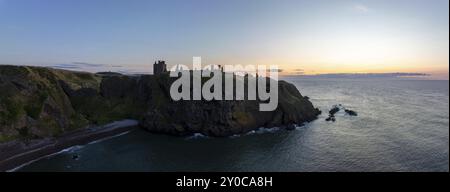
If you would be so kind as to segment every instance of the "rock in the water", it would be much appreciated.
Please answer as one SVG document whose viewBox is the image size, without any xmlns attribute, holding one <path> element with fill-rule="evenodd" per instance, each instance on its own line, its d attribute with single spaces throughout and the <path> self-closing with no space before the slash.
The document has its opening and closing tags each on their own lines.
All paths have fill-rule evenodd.
<svg viewBox="0 0 450 192">
<path fill-rule="evenodd" d="M 336 121 L 335 114 L 340 111 L 341 107 L 342 107 L 340 103 L 339 105 L 332 106 L 334 107 L 329 111 L 329 114 L 328 118 L 324 119 L 327 121 L 331 121 L 334 122 Z"/>
<path fill-rule="evenodd" d="M 321 112 L 318 108 L 315 109 L 318 111 L 318 115 L 322 114 L 322 110 Z"/>
<path fill-rule="evenodd" d="M 357 116 L 357 113 L 355 111 L 351 110 L 345 109 L 345 111 L 348 115 L 353 116 Z"/>
<path fill-rule="evenodd" d="M 330 116 L 324 120 L 329 121 L 335 122 L 336 120 L 334 116 Z"/>
<path fill-rule="evenodd" d="M 286 126 L 286 130 L 295 130 L 296 128 L 294 124 L 290 124 Z"/>
<path fill-rule="evenodd" d="M 336 113 L 340 111 L 340 108 L 338 106 L 334 106 L 329 112 L 330 116 L 334 116 Z"/>
<path fill-rule="evenodd" d="M 333 107 L 329 112 L 329 117 L 324 120 L 329 121 L 334 121 L 332 122 L 336 121 L 335 114 L 341 110 L 342 108 L 343 110 L 344 108 L 345 113 L 351 116 L 357 116 L 357 113 L 355 111 L 347 109 L 345 109 L 346 108 L 341 105 L 343 104 L 337 104 L 339 105 L 334 105 Z"/>
</svg>

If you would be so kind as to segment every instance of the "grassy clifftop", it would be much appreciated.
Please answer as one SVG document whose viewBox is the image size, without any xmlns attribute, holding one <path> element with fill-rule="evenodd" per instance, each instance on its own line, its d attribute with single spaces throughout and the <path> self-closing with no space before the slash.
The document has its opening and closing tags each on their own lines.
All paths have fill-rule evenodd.
<svg viewBox="0 0 450 192">
<path fill-rule="evenodd" d="M 159 89 L 158 82 L 160 78 L 156 79 L 152 76 L 145 77 L 147 84 L 141 84 L 141 93 L 137 92 L 137 78 L 118 74 L 111 75 L 107 73 L 95 74 L 83 72 L 76 72 L 40 67 L 0 65 L 0 143 L 12 140 L 21 139 L 25 140 L 57 136 L 68 131 L 85 128 L 89 125 L 100 125 L 126 118 L 140 119 L 147 108 L 149 97 L 156 103 L 166 102 L 168 98 L 159 91 L 150 91 Z"/>
<path fill-rule="evenodd" d="M 95 89 L 99 88 L 100 78 L 92 74 L 86 73 L 80 73 L 36 67 L 0 66 L 0 142 L 21 138 L 25 139 L 39 137 L 55 136 L 66 131 L 83 127 L 87 125 L 88 121 L 81 115 L 75 111 L 71 104 L 70 100 L 62 88 L 61 83 L 64 82 L 74 89 L 78 89 L 86 87 Z"/>
</svg>

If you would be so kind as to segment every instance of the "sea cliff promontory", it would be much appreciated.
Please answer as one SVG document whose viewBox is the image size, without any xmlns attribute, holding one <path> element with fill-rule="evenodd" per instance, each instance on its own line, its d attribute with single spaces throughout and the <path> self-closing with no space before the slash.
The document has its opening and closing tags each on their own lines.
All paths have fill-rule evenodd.
<svg viewBox="0 0 450 192">
<path fill-rule="evenodd" d="M 170 96 L 170 84 L 177 79 L 166 74 L 152 75 L 124 75 L 116 73 L 97 73 L 77 72 L 40 67 L 18 66 L 5 66 L 0 66 L 0 142 L 22 139 L 22 140 L 55 137 L 65 132 L 84 128 L 90 125 L 100 125 L 123 119 L 137 119 L 141 127 L 152 132 L 180 135 L 199 133 L 210 136 L 226 136 L 243 133 L 262 127 L 290 126 L 304 123 L 315 119 L 319 112 L 306 97 L 302 96 L 295 86 L 285 81 L 279 81 L 279 105 L 275 111 L 258 111 L 258 101 L 214 101 L 173 101 Z"/>
</svg>

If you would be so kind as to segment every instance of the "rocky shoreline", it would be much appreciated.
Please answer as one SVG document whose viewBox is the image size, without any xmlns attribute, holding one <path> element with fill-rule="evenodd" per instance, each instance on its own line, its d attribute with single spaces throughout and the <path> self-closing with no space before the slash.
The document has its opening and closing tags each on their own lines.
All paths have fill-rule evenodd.
<svg viewBox="0 0 450 192">
<path fill-rule="evenodd" d="M 61 151 L 68 148 L 78 145 L 84 145 L 99 140 L 130 131 L 138 127 L 138 122 L 134 120 L 122 120 L 102 126 L 86 128 L 66 133 L 57 138 L 48 138 L 25 141 L 13 141 L 1 144 L 0 145 L 0 171 L 8 171 L 35 160 Z"/>
</svg>

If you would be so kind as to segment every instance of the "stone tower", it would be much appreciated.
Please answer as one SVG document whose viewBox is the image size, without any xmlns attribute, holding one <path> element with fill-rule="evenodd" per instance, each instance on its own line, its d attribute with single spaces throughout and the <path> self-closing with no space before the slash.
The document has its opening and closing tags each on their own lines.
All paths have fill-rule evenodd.
<svg viewBox="0 0 450 192">
<path fill-rule="evenodd" d="M 154 75 L 157 75 L 167 72 L 167 67 L 165 63 L 165 61 L 159 60 L 156 63 L 156 60 L 153 67 L 153 71 Z"/>
</svg>

